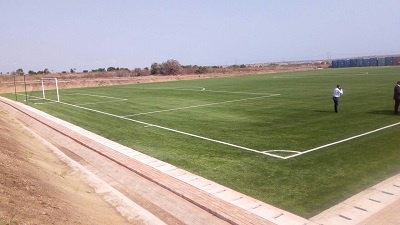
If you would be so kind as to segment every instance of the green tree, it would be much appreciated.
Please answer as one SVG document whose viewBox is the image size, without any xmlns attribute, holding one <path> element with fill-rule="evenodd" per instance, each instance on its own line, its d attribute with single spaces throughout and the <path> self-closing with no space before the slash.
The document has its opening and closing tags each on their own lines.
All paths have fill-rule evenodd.
<svg viewBox="0 0 400 225">
<path fill-rule="evenodd" d="M 150 74 L 150 72 L 148 68 L 147 67 L 143 69 L 139 68 L 135 68 L 133 71 L 134 75 L 137 76 L 146 76 Z"/>
<path fill-rule="evenodd" d="M 199 68 L 195 71 L 196 73 L 197 74 L 202 74 L 207 73 L 208 69 L 208 68 L 204 66 L 202 66 L 198 67 Z"/>
<path fill-rule="evenodd" d="M 108 67 L 107 70 L 108 72 L 118 70 L 114 67 Z"/>
<path fill-rule="evenodd" d="M 160 66 L 159 64 L 154 62 L 155 63 L 151 64 L 150 71 L 150 73 L 154 75 L 155 74 L 159 74 L 160 72 Z"/>
<path fill-rule="evenodd" d="M 22 68 L 20 68 L 16 70 L 16 74 L 20 75 L 24 75 L 24 72 Z"/>
<path fill-rule="evenodd" d="M 104 68 L 100 68 L 96 69 L 90 71 L 92 72 L 104 72 L 107 70 Z"/>
</svg>

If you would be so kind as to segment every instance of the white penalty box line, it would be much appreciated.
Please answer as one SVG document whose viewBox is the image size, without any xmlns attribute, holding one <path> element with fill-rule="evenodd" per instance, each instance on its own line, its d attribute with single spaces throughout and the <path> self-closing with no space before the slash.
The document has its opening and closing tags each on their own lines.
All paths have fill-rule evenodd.
<svg viewBox="0 0 400 225">
<path fill-rule="evenodd" d="M 210 106 L 215 105 L 225 104 L 230 103 L 243 101 L 252 100 L 271 97 L 278 96 L 281 94 L 271 94 L 269 95 L 262 96 L 256 97 L 248 98 L 232 100 L 220 102 L 210 103 L 198 105 L 182 107 L 169 109 L 154 111 L 149 112 L 139 113 L 128 115 L 122 116 L 125 117 L 134 117 L 134 116 L 150 114 L 165 112 L 181 110 L 194 108 Z"/>
<path fill-rule="evenodd" d="M 33 96 L 29 96 L 29 100 L 28 101 L 34 104 L 53 104 L 59 102 L 57 101 L 48 99 L 41 97 Z M 25 96 L 27 95 L 24 94 L 19 94 L 19 93 L 16 95 Z M 44 102 L 34 102 L 36 101 L 46 101 Z M 23 101 L 26 102 L 25 98 Z"/>
<path fill-rule="evenodd" d="M 367 132 L 357 135 L 351 137 L 338 141 L 324 145 L 311 149 L 301 152 L 297 152 L 296 154 L 289 156 L 283 158 L 285 159 L 293 158 L 295 157 L 315 151 L 328 147 L 345 142 L 361 137 L 374 133 L 390 128 L 396 126 L 400 125 L 400 122 L 399 122 L 397 123 L 396 123 L 386 126 L 380 128 Z M 293 152 L 295 152 L 294 150 Z"/>
<path fill-rule="evenodd" d="M 115 97 L 99 95 L 90 94 L 80 93 L 75 93 L 71 94 L 63 94 L 66 95 L 71 95 L 69 96 L 77 95 L 88 96 L 101 98 L 110 99 L 112 99 L 108 101 L 94 102 L 85 103 L 75 104 L 78 105 L 89 105 L 105 103 L 110 103 L 123 101 L 127 101 L 129 99 Z"/>
<path fill-rule="evenodd" d="M 122 89 L 126 89 L 145 90 L 157 90 L 176 91 L 185 91 L 204 92 L 225 93 L 232 94 L 238 94 L 257 95 L 270 95 L 271 93 L 252 92 L 236 91 L 232 91 L 214 90 L 206 89 L 206 87 L 199 87 L 195 86 L 197 87 L 187 88 L 180 88 L 176 87 L 164 88 L 139 88 L 137 87 L 133 88 L 129 87 L 125 87 Z"/>
</svg>

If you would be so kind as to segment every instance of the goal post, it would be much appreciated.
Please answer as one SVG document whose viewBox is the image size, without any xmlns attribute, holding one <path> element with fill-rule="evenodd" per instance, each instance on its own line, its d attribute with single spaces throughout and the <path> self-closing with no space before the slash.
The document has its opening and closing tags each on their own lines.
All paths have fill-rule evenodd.
<svg viewBox="0 0 400 225">
<path fill-rule="evenodd" d="M 53 102 L 60 102 L 60 96 L 59 91 L 58 82 L 57 78 L 42 78 L 39 80 L 37 80 L 30 83 L 31 90 L 30 88 L 29 93 L 27 100 L 32 103 L 37 104 L 41 104 Z"/>
<path fill-rule="evenodd" d="M 56 93 L 56 101 L 59 102 L 60 102 L 59 91 L 58 86 L 58 82 L 57 78 L 43 78 L 41 79 L 42 93 L 43 99 L 46 99 L 46 94 L 45 96 L 46 91 L 45 91 L 46 89 L 45 82 L 48 81 L 48 83 L 54 82 L 55 84 L 55 88 L 54 86 Z"/>
</svg>

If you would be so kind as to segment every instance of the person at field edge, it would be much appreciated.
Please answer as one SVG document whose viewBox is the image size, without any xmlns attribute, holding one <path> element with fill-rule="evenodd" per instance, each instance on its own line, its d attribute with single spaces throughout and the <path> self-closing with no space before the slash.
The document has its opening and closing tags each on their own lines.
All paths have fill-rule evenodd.
<svg viewBox="0 0 400 225">
<path fill-rule="evenodd" d="M 334 88 L 333 93 L 334 109 L 337 114 L 338 112 L 339 98 L 340 98 L 342 94 L 343 96 L 343 89 L 339 86 L 341 85 L 337 85 L 335 89 Z"/>
<path fill-rule="evenodd" d="M 397 113 L 399 113 L 398 109 L 399 111 L 400 99 L 400 81 L 397 81 L 397 85 L 394 88 L 394 92 L 393 99 L 395 100 L 394 113 L 397 115 L 400 115 Z"/>
</svg>

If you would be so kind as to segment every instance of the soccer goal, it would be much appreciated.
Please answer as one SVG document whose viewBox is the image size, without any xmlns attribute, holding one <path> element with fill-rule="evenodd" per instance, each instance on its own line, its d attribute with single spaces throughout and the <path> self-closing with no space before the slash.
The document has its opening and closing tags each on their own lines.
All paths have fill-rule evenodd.
<svg viewBox="0 0 400 225">
<path fill-rule="evenodd" d="M 59 94 L 58 83 L 57 78 L 41 78 L 40 80 L 32 82 L 31 85 L 31 89 L 28 95 L 28 101 L 35 104 L 41 104 L 53 102 L 60 102 L 60 98 Z"/>
</svg>

